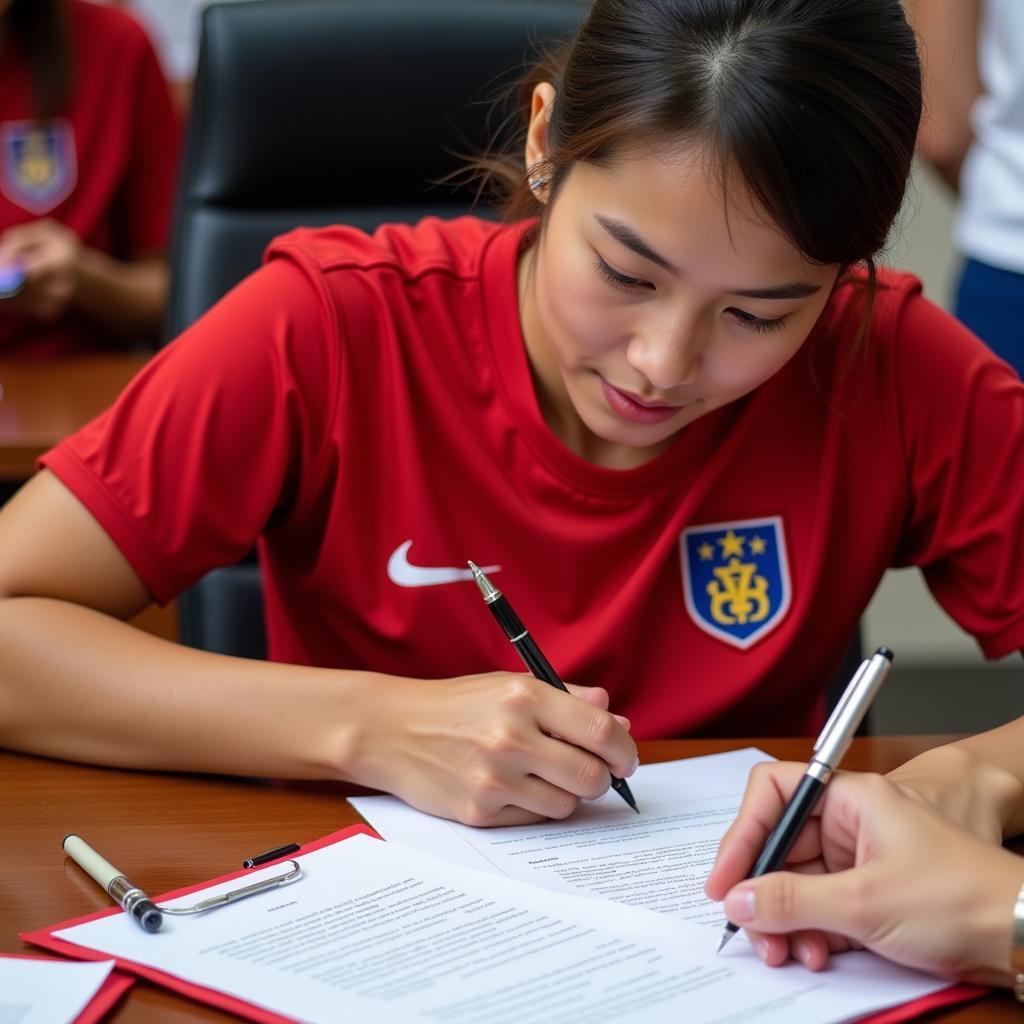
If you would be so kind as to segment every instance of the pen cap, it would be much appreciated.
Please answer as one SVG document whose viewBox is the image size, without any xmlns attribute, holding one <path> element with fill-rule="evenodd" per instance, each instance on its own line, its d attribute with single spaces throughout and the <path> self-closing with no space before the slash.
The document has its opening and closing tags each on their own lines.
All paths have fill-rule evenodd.
<svg viewBox="0 0 1024 1024">
<path fill-rule="evenodd" d="M 893 655 L 887 648 L 881 647 L 873 656 L 862 663 L 827 722 L 814 747 L 814 760 L 833 768 L 839 764 L 862 721 L 889 672 Z"/>
<path fill-rule="evenodd" d="M 111 882 L 122 873 L 108 862 L 77 835 L 70 834 L 64 838 L 62 846 L 66 854 L 82 867 L 101 887 L 109 893 Z"/>
</svg>

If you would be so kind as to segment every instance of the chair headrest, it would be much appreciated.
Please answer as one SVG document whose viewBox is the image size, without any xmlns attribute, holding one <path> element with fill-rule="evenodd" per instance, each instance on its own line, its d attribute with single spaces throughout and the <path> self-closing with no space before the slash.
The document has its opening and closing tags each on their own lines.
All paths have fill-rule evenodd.
<svg viewBox="0 0 1024 1024">
<path fill-rule="evenodd" d="M 580 0 L 292 0 L 283 3 L 259 2 L 218 4 L 206 8 L 183 185 L 188 201 L 235 207 L 310 207 L 394 203 L 394 198 L 419 196 L 461 164 L 460 156 L 486 147 L 502 116 L 488 116 L 488 105 L 550 41 L 571 37 L 587 8 Z"/>
</svg>

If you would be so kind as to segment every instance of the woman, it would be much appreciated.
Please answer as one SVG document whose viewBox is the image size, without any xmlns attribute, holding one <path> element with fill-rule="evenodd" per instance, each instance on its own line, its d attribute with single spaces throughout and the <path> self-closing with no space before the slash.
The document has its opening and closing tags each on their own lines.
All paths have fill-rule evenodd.
<svg viewBox="0 0 1024 1024">
<path fill-rule="evenodd" d="M 887 565 L 918 561 L 947 609 L 995 656 L 1024 647 L 1024 581 L 1005 568 L 1024 529 L 1024 496 L 1004 493 L 1024 466 L 1024 390 L 1015 376 L 903 276 L 876 274 L 873 261 L 901 204 L 921 106 L 915 41 L 896 0 L 860 4 L 740 0 L 598 0 L 564 62 L 541 68 L 527 81 L 513 215 L 536 213 L 503 226 L 471 218 L 382 228 L 372 238 L 347 228 L 296 232 L 273 243 L 267 264 L 147 366 L 113 409 L 43 459 L 44 470 L 0 515 L 0 740 L 22 750 L 120 765 L 351 780 L 394 792 L 422 810 L 490 826 L 562 817 L 636 767 L 635 736 L 794 733 L 818 723 L 825 680 Z M 130 629 L 122 622 L 154 599 L 166 602 L 213 566 L 235 560 L 258 541 L 263 569 L 271 662 L 257 664 L 181 648 Z M 572 697 L 522 675 L 464 567 L 468 558 L 489 569 L 564 677 L 576 684 Z"/>
</svg>

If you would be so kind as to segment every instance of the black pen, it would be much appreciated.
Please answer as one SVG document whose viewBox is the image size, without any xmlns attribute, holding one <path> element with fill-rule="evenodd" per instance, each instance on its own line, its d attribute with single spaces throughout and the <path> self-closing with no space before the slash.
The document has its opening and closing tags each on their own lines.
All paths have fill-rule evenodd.
<svg viewBox="0 0 1024 1024">
<path fill-rule="evenodd" d="M 274 849 L 273 849 L 243 861 L 243 868 L 250 869 L 296 852 L 300 850 L 300 845 L 295 843 L 290 843 Z"/>
<path fill-rule="evenodd" d="M 486 604 L 530 672 L 538 679 L 568 693 L 569 691 L 501 592 L 491 582 L 482 570 L 470 560 L 469 566 Z M 626 781 L 611 775 L 611 786 L 635 812 L 639 813 L 636 802 Z"/>
<path fill-rule="evenodd" d="M 872 702 L 890 670 L 893 654 L 887 647 L 881 647 L 869 658 L 862 662 L 822 730 L 813 748 L 814 754 L 798 786 L 786 807 L 778 824 L 766 840 L 764 848 L 748 878 L 756 878 L 781 867 L 823 791 L 839 764 Z M 718 949 L 719 953 L 740 927 L 727 921 Z"/>
</svg>

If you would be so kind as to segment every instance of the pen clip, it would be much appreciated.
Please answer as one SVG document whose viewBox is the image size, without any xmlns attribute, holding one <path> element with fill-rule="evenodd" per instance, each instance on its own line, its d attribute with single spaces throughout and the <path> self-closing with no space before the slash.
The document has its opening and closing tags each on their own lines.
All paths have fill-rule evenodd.
<svg viewBox="0 0 1024 1024">
<path fill-rule="evenodd" d="M 157 904 L 159 910 L 165 914 L 176 915 L 188 915 L 200 913 L 217 908 L 247 897 L 285 884 L 301 874 L 301 867 L 297 861 L 290 859 L 291 870 L 283 874 L 270 877 L 201 901 L 189 907 L 177 908 Z"/>
</svg>

